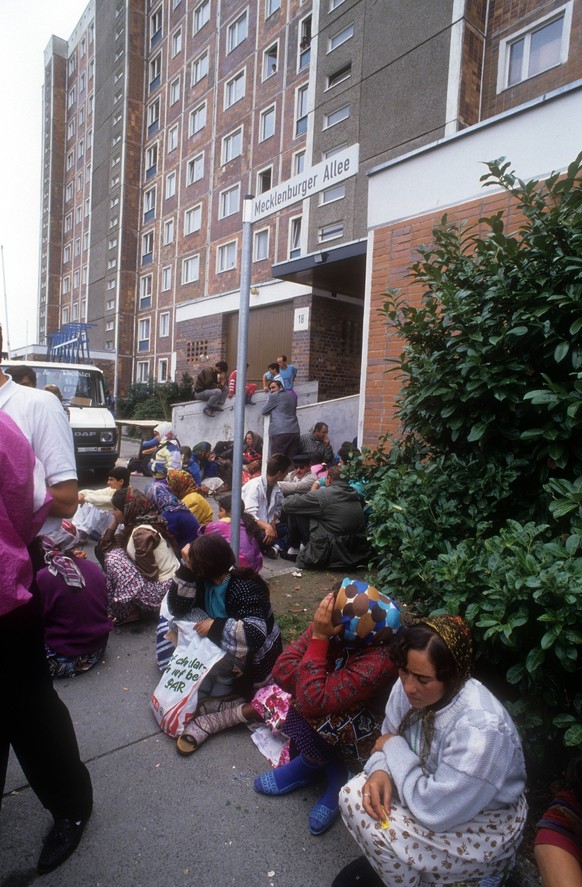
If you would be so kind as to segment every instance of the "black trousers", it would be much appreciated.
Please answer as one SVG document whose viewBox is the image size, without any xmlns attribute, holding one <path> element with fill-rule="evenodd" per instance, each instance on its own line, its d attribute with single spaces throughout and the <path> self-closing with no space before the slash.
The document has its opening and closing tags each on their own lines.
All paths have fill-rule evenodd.
<svg viewBox="0 0 582 887">
<path fill-rule="evenodd" d="M 54 690 L 45 655 L 42 626 L 35 599 L 0 618 L 0 696 L 2 707 L 0 719 L 0 803 L 4 790 L 9 750 L 11 745 L 29 783 L 42 804 L 57 818 L 81 819 L 89 816 L 92 806 L 92 787 L 89 772 L 81 760 L 74 729 L 68 709 Z"/>
</svg>

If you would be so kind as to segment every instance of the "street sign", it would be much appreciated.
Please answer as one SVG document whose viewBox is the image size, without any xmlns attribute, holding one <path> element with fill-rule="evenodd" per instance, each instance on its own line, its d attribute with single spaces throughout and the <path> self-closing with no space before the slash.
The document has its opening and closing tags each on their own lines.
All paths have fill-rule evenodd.
<svg viewBox="0 0 582 887">
<path fill-rule="evenodd" d="M 258 221 L 299 201 L 303 200 L 344 180 L 357 174 L 359 165 L 359 144 L 355 144 L 337 153 L 318 164 L 305 170 L 300 174 L 276 186 L 270 190 L 253 198 L 252 203 L 252 222 Z"/>
</svg>

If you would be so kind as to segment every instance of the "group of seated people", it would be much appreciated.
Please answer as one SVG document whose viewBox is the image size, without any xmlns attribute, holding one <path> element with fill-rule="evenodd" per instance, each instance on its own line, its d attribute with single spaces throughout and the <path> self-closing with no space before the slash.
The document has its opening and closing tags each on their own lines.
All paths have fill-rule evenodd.
<svg viewBox="0 0 582 887">
<path fill-rule="evenodd" d="M 180 756 L 191 756 L 212 735 L 232 726 L 265 724 L 286 740 L 276 766 L 255 777 L 254 790 L 263 796 L 278 797 L 312 784 L 321 783 L 322 793 L 307 814 L 308 830 L 316 837 L 326 832 L 340 816 L 362 854 L 336 876 L 333 886 L 450 883 L 501 885 L 514 861 L 526 820 L 525 769 L 519 736 L 508 712 L 486 687 L 471 677 L 472 643 L 468 627 L 458 616 L 402 617 L 396 602 L 362 581 L 347 579 L 319 602 L 310 627 L 284 650 L 271 604 L 268 585 L 260 575 L 263 555 L 281 538 L 278 516 L 287 515 L 287 537 L 303 539 L 295 518 L 307 515 L 311 529 L 297 560 L 302 564 L 317 560 L 320 548 L 329 548 L 328 564 L 340 567 L 362 562 L 354 539 L 365 527 L 359 493 L 343 480 L 340 467 L 329 466 L 324 487 L 310 476 L 310 459 L 298 460 L 293 470 L 287 457 L 275 453 L 267 462 L 267 477 L 250 478 L 243 488 L 239 563 L 230 546 L 232 496 L 220 496 L 217 520 L 191 469 L 168 467 L 158 458 L 145 494 L 131 487 L 128 469 L 112 469 L 107 491 L 79 493 L 79 522 L 86 536 L 101 534 L 95 551 L 101 567 L 86 558 L 78 525 L 64 520 L 61 530 L 43 538 L 46 566 L 36 577 L 42 593 L 46 652 L 52 674 L 57 678 L 83 673 L 101 660 L 112 627 L 149 615 L 158 620 L 156 651 L 159 667 L 166 668 L 177 646 L 176 620 L 190 621 L 199 637 L 211 640 L 225 654 L 200 685 L 196 709 L 175 742 Z M 581 762 L 571 768 L 569 790 L 559 793 L 540 825 L 535 854 L 546 886 L 580 885 Z M 91 508 L 107 512 L 107 527 L 91 516 Z M 257 440 L 247 441 L 249 457 L 258 455 Z M 341 520 L 353 511 L 354 524 L 347 530 Z"/>
</svg>

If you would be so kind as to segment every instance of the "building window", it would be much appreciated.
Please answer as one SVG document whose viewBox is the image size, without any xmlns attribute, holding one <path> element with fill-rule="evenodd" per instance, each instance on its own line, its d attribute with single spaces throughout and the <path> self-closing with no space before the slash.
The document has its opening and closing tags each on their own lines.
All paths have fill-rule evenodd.
<svg viewBox="0 0 582 887">
<path fill-rule="evenodd" d="M 158 360 L 158 383 L 166 383 L 168 380 L 168 358 L 163 358 Z"/>
<path fill-rule="evenodd" d="M 142 236 L 142 264 L 150 264 L 153 260 L 153 243 L 154 237 L 153 232 L 149 232 Z"/>
<path fill-rule="evenodd" d="M 158 130 L 159 126 L 160 102 L 157 98 L 153 103 L 148 106 L 148 137 Z"/>
<path fill-rule="evenodd" d="M 156 11 L 150 16 L 150 46 L 153 47 L 161 40 L 162 34 L 162 14 L 163 12 L 161 4 Z"/>
<path fill-rule="evenodd" d="M 240 201 L 240 184 L 238 184 L 224 191 L 220 195 L 220 203 L 219 218 L 223 218 L 233 214 L 239 211 Z"/>
<path fill-rule="evenodd" d="M 176 124 L 168 130 L 167 151 L 169 153 L 177 149 L 178 145 L 179 135 L 179 126 L 180 125 Z"/>
<path fill-rule="evenodd" d="M 235 103 L 243 98 L 245 94 L 245 71 L 243 70 L 235 75 L 234 77 L 226 82 L 225 87 L 224 107 L 229 108 Z"/>
<path fill-rule="evenodd" d="M 138 325 L 138 351 L 141 352 L 148 351 L 150 347 L 150 318 L 144 318 L 139 320 Z"/>
<path fill-rule="evenodd" d="M 303 172 L 305 168 L 305 149 L 295 153 L 293 157 L 293 174 L 297 175 Z"/>
<path fill-rule="evenodd" d="M 168 174 L 166 178 L 165 198 L 168 199 L 172 198 L 176 192 L 176 172 L 171 172 L 173 173 Z"/>
<path fill-rule="evenodd" d="M 78 158 L 81 158 L 84 154 L 84 139 L 82 138 L 78 141 L 77 154 Z"/>
<path fill-rule="evenodd" d="M 116 258 L 112 258 L 107 261 L 107 270 L 111 270 L 115 269 L 117 265 L 117 261 Z"/>
<path fill-rule="evenodd" d="M 88 266 L 84 265 L 82 269 L 82 285 L 86 285 L 88 281 Z"/>
<path fill-rule="evenodd" d="M 161 79 L 161 53 L 158 53 L 150 62 L 149 71 L 150 75 L 149 90 L 152 91 L 160 85 Z"/>
<path fill-rule="evenodd" d="M 222 163 L 224 164 L 241 155 L 242 151 L 242 128 L 239 128 L 234 132 L 223 138 L 222 149 Z"/>
<path fill-rule="evenodd" d="M 327 77 L 327 88 L 329 89 L 334 87 L 345 81 L 351 77 L 351 63 L 348 63 Z"/>
<path fill-rule="evenodd" d="M 262 112 L 260 116 L 260 141 L 263 141 L 273 136 L 275 131 L 275 106 L 271 106 L 271 107 Z"/>
<path fill-rule="evenodd" d="M 83 186 L 83 175 L 84 174 L 80 173 L 77 176 L 77 189 L 76 187 L 77 192 L 81 191 Z"/>
<path fill-rule="evenodd" d="M 72 249 L 71 244 L 69 244 L 65 246 L 63 253 L 63 263 L 66 264 L 70 262 L 72 257 Z"/>
<path fill-rule="evenodd" d="M 155 216 L 156 194 L 156 190 L 155 187 L 144 192 L 144 222 L 151 221 Z"/>
<path fill-rule="evenodd" d="M 89 247 L 89 231 L 85 231 L 83 235 L 83 251 L 87 251 Z"/>
<path fill-rule="evenodd" d="M 269 244 L 269 229 L 265 229 L 254 233 L 254 261 L 261 261 L 268 258 Z"/>
<path fill-rule="evenodd" d="M 76 301 L 72 306 L 72 320 L 74 321 L 78 321 L 79 315 L 79 305 Z M 76 284 L 75 283 L 75 278 L 74 280 L 74 286 L 78 286 L 78 278 Z M 78 276 L 78 272 L 76 272 L 77 274 L 77 278 Z"/>
<path fill-rule="evenodd" d="M 85 108 L 81 107 L 79 110 L 78 116 L 78 120 L 79 126 L 83 125 L 85 120 Z"/>
<path fill-rule="evenodd" d="M 192 86 L 195 85 L 208 75 L 209 65 L 209 56 L 207 50 L 203 54 L 193 61 L 192 65 L 191 82 Z"/>
<path fill-rule="evenodd" d="M 303 134 L 307 131 L 308 121 L 308 116 L 307 109 L 308 103 L 308 86 L 305 85 L 298 88 L 296 92 L 296 109 L 295 132 L 295 136 Z"/>
<path fill-rule="evenodd" d="M 299 71 L 309 66 L 311 54 L 312 20 L 311 14 L 302 20 L 300 28 L 299 51 Z"/>
<path fill-rule="evenodd" d="M 140 295 L 139 308 L 143 309 L 151 307 L 152 289 L 152 275 L 149 275 L 140 279 Z"/>
<path fill-rule="evenodd" d="M 321 192 L 320 199 L 320 204 L 323 205 L 345 198 L 345 184 L 342 183 Z"/>
<path fill-rule="evenodd" d="M 69 121 L 67 129 L 67 135 L 68 139 L 72 138 L 74 136 L 75 132 L 75 119 L 74 117 Z"/>
<path fill-rule="evenodd" d="M 157 172 L 157 163 L 158 145 L 156 143 L 146 149 L 146 179 L 151 178 Z"/>
<path fill-rule="evenodd" d="M 188 235 L 201 229 L 201 205 L 197 205 L 197 206 L 187 210 L 184 215 L 184 234 Z"/>
<path fill-rule="evenodd" d="M 69 182 L 66 186 L 65 193 L 65 199 L 68 203 L 73 197 L 74 188 L 74 184 L 73 182 Z"/>
<path fill-rule="evenodd" d="M 182 30 L 180 27 L 172 36 L 172 58 L 176 57 L 180 53 L 182 49 Z"/>
<path fill-rule="evenodd" d="M 67 295 L 70 291 L 70 277 L 66 276 L 68 277 L 63 278 L 62 287 L 62 294 Z M 68 322 L 68 307 L 63 310 L 63 323 Z M 64 314 L 65 310 L 67 313 L 67 320 L 64 319 Z"/>
<path fill-rule="evenodd" d="M 350 25 L 330 37 L 328 41 L 328 53 L 336 49 L 354 36 L 354 25 L 350 23 Z"/>
<path fill-rule="evenodd" d="M 149 378 L 149 361 L 139 361 L 137 364 L 137 382 L 141 384 L 148 382 Z"/>
<path fill-rule="evenodd" d="M 263 81 L 276 73 L 278 68 L 278 44 L 275 43 L 265 50 L 263 56 L 263 68 L 262 77 Z"/>
<path fill-rule="evenodd" d="M 107 281 L 106 289 L 109 290 L 115 289 L 115 282 L 114 278 Z M 113 305 L 109 306 L 109 302 L 107 307 L 113 307 Z"/>
<path fill-rule="evenodd" d="M 281 5 L 281 0 L 265 0 L 265 17 L 268 18 L 273 14 L 280 9 Z"/>
<path fill-rule="evenodd" d="M 170 88 L 170 104 L 172 105 L 178 102 L 180 98 L 180 79 L 179 77 L 172 81 Z"/>
<path fill-rule="evenodd" d="M 105 326 L 105 330 L 108 332 L 112 331 L 114 328 L 114 322 L 113 320 L 111 321 L 107 321 Z"/>
<path fill-rule="evenodd" d="M 70 109 L 73 105 L 74 105 L 76 97 L 76 89 L 74 86 L 69 90 L 68 95 L 67 107 Z"/>
<path fill-rule="evenodd" d="M 246 11 L 227 28 L 227 53 L 228 53 L 235 49 L 241 42 L 245 40 L 248 34 L 248 14 Z"/>
<path fill-rule="evenodd" d="M 163 240 L 165 246 L 173 242 L 174 238 L 174 219 L 170 219 L 164 222 L 164 227 Z"/>
<path fill-rule="evenodd" d="M 107 311 L 114 310 L 115 306 L 115 299 L 110 299 L 106 301 L 106 309 Z"/>
<path fill-rule="evenodd" d="M 82 219 L 82 206 L 77 206 L 75 210 L 75 219 L 76 223 L 80 223 Z"/>
<path fill-rule="evenodd" d="M 349 105 L 346 105 L 324 116 L 324 129 L 329 128 L 341 122 L 349 117 L 350 113 Z"/>
<path fill-rule="evenodd" d="M 68 61 L 68 71 L 69 77 L 75 71 L 76 67 L 76 54 L 72 54 L 74 55 L 71 55 Z"/>
<path fill-rule="evenodd" d="M 65 216 L 65 227 L 64 225 L 65 232 L 68 232 L 72 230 L 72 211 Z"/>
<path fill-rule="evenodd" d="M 290 218 L 289 237 L 289 258 L 295 258 L 301 256 L 301 229 L 302 217 L 296 217 L 291 219 Z"/>
<path fill-rule="evenodd" d="M 205 0 L 194 9 L 193 18 L 193 33 L 195 34 L 210 20 L 210 0 Z"/>
<path fill-rule="evenodd" d="M 74 163 L 74 152 L 72 151 L 68 153 L 66 163 L 66 167 L 67 171 L 69 170 L 73 167 Z"/>
<path fill-rule="evenodd" d="M 161 285 L 161 291 L 164 292 L 171 290 L 172 280 L 172 268 L 169 266 L 162 268 Z"/>
<path fill-rule="evenodd" d="M 182 265 L 182 286 L 196 281 L 199 279 L 199 256 L 196 255 L 183 260 Z"/>
<path fill-rule="evenodd" d="M 70 308 L 66 307 L 62 309 L 62 324 L 64 325 L 68 323 L 69 323 L 69 309 Z M 68 280 L 67 278 L 67 282 L 68 284 Z M 67 290 L 68 292 L 68 287 Z"/>
<path fill-rule="evenodd" d="M 262 194 L 266 192 L 272 188 L 272 166 L 258 172 L 257 177 L 257 193 Z"/>
<path fill-rule="evenodd" d="M 340 238 L 343 236 L 343 224 L 339 222 L 324 226 L 319 229 L 319 241 L 324 242 Z"/>
<path fill-rule="evenodd" d="M 572 4 L 568 3 L 537 21 L 527 29 L 522 29 L 501 42 L 499 56 L 498 91 L 508 88 L 566 62 L 568 57 L 572 11 Z"/>
<path fill-rule="evenodd" d="M 79 256 L 81 252 L 81 244 L 80 237 L 76 237 L 74 243 L 74 252 L 75 256 Z"/>
<path fill-rule="evenodd" d="M 205 101 L 197 108 L 190 112 L 189 119 L 189 136 L 191 137 L 204 128 L 206 124 L 207 116 L 207 105 Z"/>
<path fill-rule="evenodd" d="M 333 11 L 341 5 L 346 0 L 330 0 L 329 5 L 329 12 Z"/>
<path fill-rule="evenodd" d="M 217 272 L 219 273 L 234 269 L 236 266 L 236 259 L 237 245 L 236 241 L 232 241 L 219 247 L 217 253 Z"/>
<path fill-rule="evenodd" d="M 162 312 L 159 317 L 159 337 L 165 337 L 169 336 L 170 328 L 170 312 Z"/>
<path fill-rule="evenodd" d="M 202 179 L 204 174 L 204 154 L 201 154 L 188 161 L 186 173 L 186 184 L 190 185 Z"/>
</svg>

